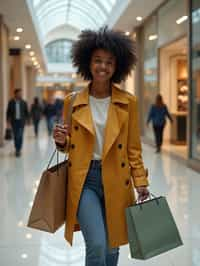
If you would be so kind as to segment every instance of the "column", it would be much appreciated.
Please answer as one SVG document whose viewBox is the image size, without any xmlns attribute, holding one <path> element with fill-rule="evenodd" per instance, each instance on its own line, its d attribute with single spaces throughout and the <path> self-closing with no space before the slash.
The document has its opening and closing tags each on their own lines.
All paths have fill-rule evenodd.
<svg viewBox="0 0 200 266">
<path fill-rule="evenodd" d="M 36 76 L 37 72 L 35 68 L 31 66 L 27 66 L 26 68 L 27 84 L 27 100 L 29 107 L 33 101 L 33 100 L 36 95 L 36 89 L 35 91 L 36 83 Z"/>
<path fill-rule="evenodd" d="M 10 57 L 11 63 L 11 75 L 12 77 L 11 90 L 13 93 L 16 88 L 21 88 L 22 90 L 23 99 L 27 100 L 27 84 L 26 71 L 25 58 L 23 53 L 20 49 L 16 48 L 18 49 L 10 49 L 10 53 L 11 59 Z"/>
<path fill-rule="evenodd" d="M 5 131 L 6 123 L 6 112 L 8 100 L 9 88 L 9 74 L 8 76 L 9 70 L 9 43 L 8 45 L 9 34 L 7 26 L 4 24 L 3 20 L 3 16 L 0 15 L 0 146 L 4 145 L 3 144 Z"/>
</svg>

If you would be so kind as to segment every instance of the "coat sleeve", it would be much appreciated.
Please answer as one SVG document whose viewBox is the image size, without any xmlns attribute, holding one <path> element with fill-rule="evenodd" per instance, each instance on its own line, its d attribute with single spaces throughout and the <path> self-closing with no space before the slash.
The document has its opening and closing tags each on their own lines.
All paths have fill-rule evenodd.
<svg viewBox="0 0 200 266">
<path fill-rule="evenodd" d="M 130 100 L 129 113 L 129 118 L 128 139 L 128 157 L 129 163 L 131 170 L 131 175 L 133 179 L 134 186 L 136 187 L 143 186 L 147 186 L 149 185 L 148 178 L 147 179 L 148 174 L 147 169 L 144 169 L 144 167 L 142 157 L 142 151 L 140 138 L 140 134 L 138 116 L 138 112 L 137 101 L 136 99 L 133 95 Z"/>
<path fill-rule="evenodd" d="M 62 117 L 63 119 L 63 123 L 66 124 L 67 122 L 67 117 L 69 109 L 71 98 L 71 94 L 67 96 L 64 101 L 63 113 Z M 68 153 L 69 149 L 70 141 L 70 136 L 66 136 L 66 144 L 63 146 L 58 145 L 60 144 L 56 144 L 56 146 L 57 150 L 64 153 Z"/>
</svg>

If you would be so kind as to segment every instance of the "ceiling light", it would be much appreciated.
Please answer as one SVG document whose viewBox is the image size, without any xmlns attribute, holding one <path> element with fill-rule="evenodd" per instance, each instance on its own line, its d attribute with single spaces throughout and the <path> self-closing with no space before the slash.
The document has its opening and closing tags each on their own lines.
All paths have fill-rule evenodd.
<svg viewBox="0 0 200 266">
<path fill-rule="evenodd" d="M 131 34 L 129 33 L 131 32 L 127 31 L 126 30 L 125 35 L 129 36 Z"/>
<path fill-rule="evenodd" d="M 28 233 L 27 235 L 26 233 L 26 238 L 29 239 L 33 238 L 32 237 L 32 234 Z"/>
<path fill-rule="evenodd" d="M 16 32 L 20 33 L 23 32 L 23 28 L 20 27 L 16 29 Z"/>
<path fill-rule="evenodd" d="M 33 61 L 36 61 L 36 57 L 31 57 L 32 62 Z"/>
<path fill-rule="evenodd" d="M 35 55 L 34 51 L 30 51 L 29 53 L 31 57 Z"/>
<path fill-rule="evenodd" d="M 18 227 L 23 227 L 24 226 L 23 221 L 19 221 L 18 223 Z"/>
<path fill-rule="evenodd" d="M 28 255 L 24 253 L 24 254 L 21 255 L 21 258 L 26 259 L 28 258 Z"/>
<path fill-rule="evenodd" d="M 181 24 L 182 23 L 188 19 L 188 16 L 183 16 L 178 19 L 176 21 L 177 24 Z"/>
<path fill-rule="evenodd" d="M 36 62 L 35 60 L 33 63 L 34 66 L 37 66 L 38 64 L 37 60 Z"/>
<path fill-rule="evenodd" d="M 26 44 L 25 47 L 27 49 L 31 49 L 31 45 L 30 44 Z"/>
<path fill-rule="evenodd" d="M 150 35 L 148 39 L 151 40 L 155 40 L 159 37 L 156 35 Z"/>
<path fill-rule="evenodd" d="M 142 21 L 143 18 L 141 16 L 137 16 L 139 17 L 136 17 L 137 22 L 138 21 Z"/>
<path fill-rule="evenodd" d="M 19 36 L 15 36 L 12 38 L 16 41 L 20 40 L 20 37 Z"/>
</svg>

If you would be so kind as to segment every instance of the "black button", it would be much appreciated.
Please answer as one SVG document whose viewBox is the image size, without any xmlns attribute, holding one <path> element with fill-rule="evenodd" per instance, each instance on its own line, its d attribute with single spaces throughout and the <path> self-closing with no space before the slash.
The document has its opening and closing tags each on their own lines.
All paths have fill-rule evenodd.
<svg viewBox="0 0 200 266">
<path fill-rule="evenodd" d="M 127 186 L 129 185 L 130 181 L 128 178 L 125 183 Z"/>
<path fill-rule="evenodd" d="M 75 145 L 73 144 L 71 144 L 71 148 L 74 149 L 75 147 Z"/>
<path fill-rule="evenodd" d="M 124 166 L 125 168 L 125 163 L 123 161 L 121 164 L 122 169 Z"/>
<path fill-rule="evenodd" d="M 78 126 L 73 127 L 76 129 L 74 130 L 78 130 Z"/>
<path fill-rule="evenodd" d="M 122 144 L 118 144 L 118 148 L 121 149 L 122 149 Z"/>
<path fill-rule="evenodd" d="M 70 168 L 72 165 L 72 164 L 69 160 L 68 165 Z"/>
</svg>

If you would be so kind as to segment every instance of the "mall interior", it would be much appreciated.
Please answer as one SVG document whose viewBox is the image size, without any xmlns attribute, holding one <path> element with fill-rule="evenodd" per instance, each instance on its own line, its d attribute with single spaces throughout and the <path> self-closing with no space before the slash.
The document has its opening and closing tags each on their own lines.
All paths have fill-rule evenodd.
<svg viewBox="0 0 200 266">
<path fill-rule="evenodd" d="M 58 103 L 63 103 L 64 98 L 73 91 L 80 91 L 88 85 L 77 73 L 71 62 L 70 52 L 72 45 L 78 38 L 81 31 L 85 29 L 96 30 L 105 25 L 112 29 L 121 30 L 136 43 L 137 57 L 137 64 L 135 68 L 126 80 L 120 84 L 120 88 L 136 95 L 138 102 L 143 160 L 149 172 L 150 190 L 154 195 L 166 197 L 181 235 L 184 245 L 168 252 L 144 261 L 131 258 L 129 246 L 125 245 L 120 247 L 119 266 L 180 266 L 200 266 L 200 222 L 199 199 L 200 175 L 200 0 L 55 0 L 0 0 L 0 189 L 0 266 L 57 266 L 61 265 L 78 266 L 84 266 L 85 246 L 81 232 L 76 232 L 72 248 L 64 238 L 64 227 L 60 228 L 54 235 L 36 230 L 27 227 L 27 222 L 42 172 L 47 165 L 55 146 L 51 133 L 47 130 L 45 109 L 49 102 Z M 20 156 L 16 156 L 13 138 L 6 116 L 9 102 L 14 96 L 14 91 L 20 87 L 22 93 L 22 97 L 26 102 L 30 114 L 35 96 L 40 100 L 42 111 L 38 135 L 36 136 L 31 118 L 25 126 L 23 148 Z M 157 94 L 161 94 L 173 119 L 173 124 L 168 121 L 164 132 L 162 152 L 156 154 L 152 125 L 147 126 L 147 118 L 150 109 L 155 100 Z"/>
</svg>

